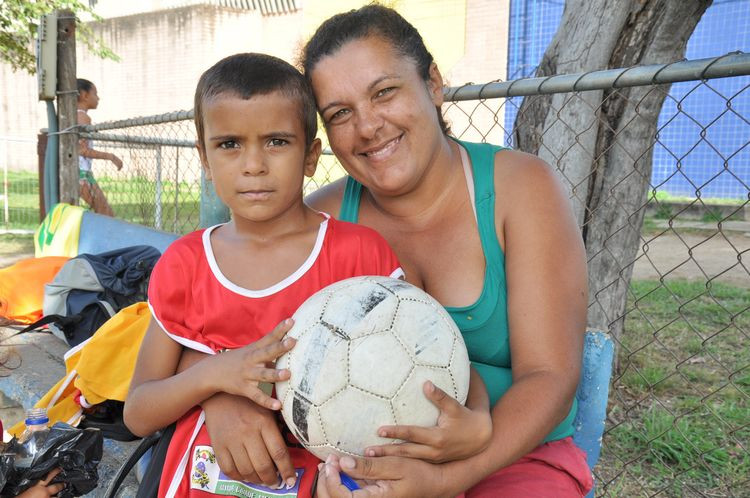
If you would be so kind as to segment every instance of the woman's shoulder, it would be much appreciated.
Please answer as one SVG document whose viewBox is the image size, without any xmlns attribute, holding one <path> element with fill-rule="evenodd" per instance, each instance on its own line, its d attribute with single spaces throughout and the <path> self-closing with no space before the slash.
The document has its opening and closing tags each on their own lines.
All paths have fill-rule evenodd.
<svg viewBox="0 0 750 498">
<path fill-rule="evenodd" d="M 562 182 L 552 166 L 535 155 L 512 149 L 501 149 L 495 154 L 494 167 L 494 181 L 496 189 L 504 193 L 506 197 L 512 197 L 521 200 L 533 196 L 530 200 L 539 200 L 538 196 L 562 190 Z"/>
<path fill-rule="evenodd" d="M 321 187 L 315 191 L 309 194 L 305 198 L 305 203 L 312 208 L 316 210 L 328 213 L 335 218 L 338 218 L 341 204 L 343 198 L 348 176 L 346 176 Z"/>
</svg>

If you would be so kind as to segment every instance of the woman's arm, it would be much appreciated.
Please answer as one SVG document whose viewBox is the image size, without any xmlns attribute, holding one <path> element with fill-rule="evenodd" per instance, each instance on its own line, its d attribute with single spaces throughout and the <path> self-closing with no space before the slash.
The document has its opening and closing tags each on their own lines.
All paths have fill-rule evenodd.
<svg viewBox="0 0 750 498">
<path fill-rule="evenodd" d="M 534 156 L 506 150 L 496 155 L 496 198 L 504 200 L 495 207 L 498 238 L 504 242 L 513 384 L 492 409 L 493 435 L 489 446 L 484 452 L 464 461 L 452 462 L 444 468 L 448 481 L 460 483 L 460 489 L 466 489 L 497 470 L 510 464 L 536 447 L 569 413 L 579 379 L 588 300 L 586 257 L 581 235 L 564 188 L 548 165 Z"/>
<path fill-rule="evenodd" d="M 539 159 L 523 153 L 505 151 L 498 154 L 495 179 L 497 198 L 504 200 L 496 208 L 498 239 L 504 241 L 513 384 L 492 409 L 492 437 L 488 448 L 473 457 L 437 465 L 415 460 L 395 457 L 357 459 L 343 458 L 340 463 L 344 471 L 359 479 L 378 480 L 387 490 L 382 496 L 454 496 L 473 486 L 487 476 L 512 463 L 536 447 L 568 415 L 578 382 L 587 306 L 587 283 L 586 262 L 582 239 L 563 188 L 549 167 Z M 345 496 L 334 488 L 329 488 L 330 496 Z"/>
<path fill-rule="evenodd" d="M 266 368 L 265 363 L 273 360 L 291 348 L 295 341 L 289 338 L 282 340 L 284 334 L 277 329 L 263 338 L 248 346 L 200 361 L 183 371 L 176 373 L 182 350 L 181 346 L 161 330 L 156 320 L 152 319 L 142 344 L 124 410 L 125 423 L 135 435 L 145 436 L 177 420 L 190 409 L 219 392 L 227 392 L 248 397 L 257 403 L 270 409 L 280 409 L 280 402 L 269 397 L 258 386 L 258 382 L 273 382 L 288 378 L 289 371 Z"/>
</svg>

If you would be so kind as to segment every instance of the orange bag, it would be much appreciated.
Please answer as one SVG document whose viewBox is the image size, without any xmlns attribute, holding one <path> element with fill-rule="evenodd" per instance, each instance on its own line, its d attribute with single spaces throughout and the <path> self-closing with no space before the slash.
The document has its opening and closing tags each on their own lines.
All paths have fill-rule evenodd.
<svg viewBox="0 0 750 498">
<path fill-rule="evenodd" d="M 59 256 L 40 257 L 22 260 L 6 268 L 0 269 L 0 316 L 16 323 L 29 324 L 41 319 L 44 294 L 44 285 L 52 281 L 54 277 L 69 257 Z"/>
</svg>

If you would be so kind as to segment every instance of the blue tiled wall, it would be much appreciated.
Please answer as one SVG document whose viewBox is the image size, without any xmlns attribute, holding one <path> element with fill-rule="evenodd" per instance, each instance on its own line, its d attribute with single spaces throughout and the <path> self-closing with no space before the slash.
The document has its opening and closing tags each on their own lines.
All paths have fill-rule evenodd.
<svg viewBox="0 0 750 498">
<path fill-rule="evenodd" d="M 706 85 L 688 82 L 674 84 L 664 104 L 659 120 L 658 140 L 654 150 L 652 185 L 673 195 L 747 199 L 750 185 L 750 76 L 709 80 Z M 510 28 L 509 33 L 508 79 L 532 76 L 549 42 L 554 35 L 562 15 L 564 4 L 563 0 L 511 0 Z M 717 56 L 738 50 L 750 53 L 750 0 L 716 0 L 703 16 L 688 43 L 686 57 L 690 60 Z M 505 108 L 505 122 L 509 132 L 522 99 L 510 99 Z M 511 146 L 509 134 L 506 141 Z"/>
</svg>

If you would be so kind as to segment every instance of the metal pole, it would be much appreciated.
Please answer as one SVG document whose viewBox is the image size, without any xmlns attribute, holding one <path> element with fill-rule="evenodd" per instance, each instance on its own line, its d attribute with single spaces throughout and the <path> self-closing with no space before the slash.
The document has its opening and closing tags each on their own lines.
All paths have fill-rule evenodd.
<svg viewBox="0 0 750 498">
<path fill-rule="evenodd" d="M 161 146 L 156 146 L 156 170 L 155 193 L 155 219 L 154 224 L 156 229 L 162 229 L 162 192 L 163 188 L 162 183 L 162 150 Z"/>
<path fill-rule="evenodd" d="M 201 190 L 200 213 L 200 223 L 201 227 L 208 227 L 229 221 L 230 215 L 228 208 L 222 202 L 217 195 L 213 186 L 213 183 L 205 179 L 205 173 L 202 169 L 201 174 Z"/>
<path fill-rule="evenodd" d="M 446 101 L 457 101 L 560 93 L 651 85 L 746 75 L 750 74 L 750 54 L 740 53 L 731 53 L 718 57 L 661 64 L 614 69 L 545 77 L 520 79 L 507 82 L 495 82 L 482 85 L 471 85 L 447 88 L 444 92 Z"/>
</svg>

